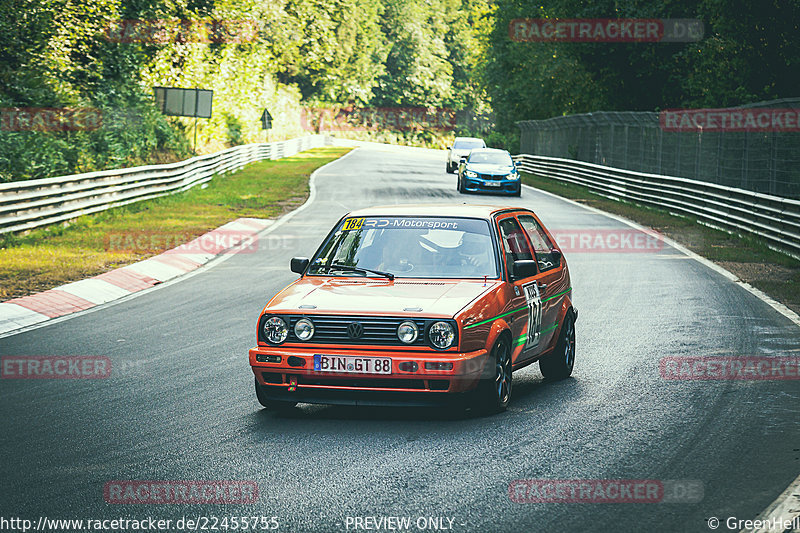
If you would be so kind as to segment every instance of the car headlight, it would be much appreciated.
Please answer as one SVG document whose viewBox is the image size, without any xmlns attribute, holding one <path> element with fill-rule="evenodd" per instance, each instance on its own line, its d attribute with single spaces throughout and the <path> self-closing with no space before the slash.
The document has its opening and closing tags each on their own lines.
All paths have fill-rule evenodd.
<svg viewBox="0 0 800 533">
<path fill-rule="evenodd" d="M 314 334 L 315 330 L 314 325 L 312 321 L 306 318 L 302 318 L 295 323 L 294 330 L 295 336 L 302 341 L 306 341 L 312 338 Z"/>
<path fill-rule="evenodd" d="M 472 178 L 477 178 L 477 173 L 473 171 L 467 170 L 465 173 L 466 176 Z"/>
<path fill-rule="evenodd" d="M 445 349 L 451 347 L 456 337 L 454 328 L 450 323 L 444 322 L 437 322 L 432 325 L 428 331 L 428 336 L 430 341 L 436 348 Z"/>
<path fill-rule="evenodd" d="M 507 177 L 507 179 L 512 180 L 518 180 L 520 176 L 519 175 L 516 171 L 512 171 Z"/>
<path fill-rule="evenodd" d="M 418 326 L 414 322 L 408 321 L 403 321 L 398 327 L 397 332 L 397 336 L 400 341 L 406 344 L 410 344 L 416 341 L 418 337 L 419 333 Z"/>
<path fill-rule="evenodd" d="M 269 343 L 276 344 L 280 344 L 284 342 L 288 336 L 288 327 L 285 321 L 277 316 L 273 316 L 264 322 L 263 329 L 264 336 Z"/>
</svg>

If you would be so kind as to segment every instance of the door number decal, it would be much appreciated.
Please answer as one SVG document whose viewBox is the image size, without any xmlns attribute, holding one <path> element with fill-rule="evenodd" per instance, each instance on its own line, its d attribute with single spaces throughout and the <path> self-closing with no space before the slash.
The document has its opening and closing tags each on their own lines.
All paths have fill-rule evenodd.
<svg viewBox="0 0 800 533">
<path fill-rule="evenodd" d="M 528 329 L 526 341 L 524 349 L 526 350 L 539 344 L 542 319 L 542 304 L 540 292 L 537 281 L 523 286 L 523 289 L 528 307 Z"/>
</svg>

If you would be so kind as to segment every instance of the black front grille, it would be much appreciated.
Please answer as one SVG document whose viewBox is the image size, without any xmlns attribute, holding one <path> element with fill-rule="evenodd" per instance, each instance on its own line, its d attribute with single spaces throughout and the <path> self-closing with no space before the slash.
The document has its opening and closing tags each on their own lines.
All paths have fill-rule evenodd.
<svg viewBox="0 0 800 533">
<path fill-rule="evenodd" d="M 274 383 L 278 384 L 283 383 L 283 378 L 282 374 L 278 373 L 266 372 L 262 372 L 262 376 L 265 382 L 270 383 Z"/>
<path fill-rule="evenodd" d="M 431 390 L 440 390 L 444 391 L 449 389 L 450 383 L 448 380 L 429 380 L 429 386 Z"/>
<path fill-rule="evenodd" d="M 333 386 L 352 387 L 388 388 L 418 390 L 425 390 L 425 384 L 423 380 L 419 379 L 379 379 L 364 377 L 366 378 L 320 378 L 301 375 L 297 377 L 297 383 L 301 385 Z"/>
<path fill-rule="evenodd" d="M 336 344 L 401 346 L 422 347 L 429 346 L 427 339 L 427 329 L 434 323 L 443 319 L 391 317 L 374 317 L 334 315 L 275 315 L 285 319 L 289 328 L 289 334 L 285 342 L 290 343 Z M 402 343 L 397 336 L 397 330 L 400 324 L 405 321 L 411 321 L 415 323 L 419 331 L 416 341 L 410 344 Z M 310 341 L 302 341 L 295 336 L 294 327 L 298 320 L 304 318 L 310 319 L 314 323 L 315 333 Z M 263 323 L 270 315 L 263 315 L 258 325 L 259 339 L 269 344 L 263 336 Z M 452 324 L 458 337 L 458 330 L 454 320 L 443 320 Z M 457 338 L 450 349 L 454 349 L 459 344 Z"/>
<path fill-rule="evenodd" d="M 397 318 L 367 317 L 319 316 L 308 316 L 314 324 L 315 330 L 312 342 L 323 343 L 352 344 L 372 344 L 405 345 L 397 337 L 397 330 L 400 324 L 409 319 Z M 426 321 L 418 319 L 413 320 L 419 329 L 419 337 L 409 346 L 422 346 L 426 345 L 424 336 Z M 302 317 L 290 317 L 290 334 L 287 342 L 301 342 L 295 337 L 293 329 L 296 322 Z M 353 337 L 350 333 L 352 329 L 361 330 L 361 336 Z M 351 324 L 361 326 L 352 327 Z"/>
<path fill-rule="evenodd" d="M 484 180 L 502 180 L 506 178 L 506 175 L 483 174 L 482 174 L 479 174 L 479 177 Z"/>
</svg>

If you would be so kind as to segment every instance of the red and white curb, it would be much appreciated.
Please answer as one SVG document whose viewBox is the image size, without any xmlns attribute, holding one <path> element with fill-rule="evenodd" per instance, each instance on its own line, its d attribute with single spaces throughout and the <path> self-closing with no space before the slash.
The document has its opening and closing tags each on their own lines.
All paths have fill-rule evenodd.
<svg viewBox="0 0 800 533">
<path fill-rule="evenodd" d="M 253 241 L 257 234 L 272 224 L 273 220 L 250 218 L 239 218 L 196 238 L 190 242 L 147 259 L 91 278 L 67 284 L 33 295 L 13 299 L 0 303 L 0 335 L 52 319 L 88 309 L 129 295 L 181 276 L 198 268 L 220 255 L 236 253 L 253 247 Z"/>
<path fill-rule="evenodd" d="M 251 218 L 239 218 L 178 247 L 146 260 L 84 280 L 68 284 L 37 294 L 0 303 L 0 338 L 43 326 L 46 321 L 53 320 L 123 298 L 127 298 L 143 290 L 165 286 L 180 277 L 184 279 L 199 272 L 191 272 L 213 261 L 214 265 L 242 251 L 253 251 L 255 240 L 275 230 L 312 205 L 317 195 L 315 184 L 316 176 L 328 167 L 351 156 L 356 149 L 316 169 L 309 178 L 309 196 L 304 204 L 274 220 Z"/>
</svg>

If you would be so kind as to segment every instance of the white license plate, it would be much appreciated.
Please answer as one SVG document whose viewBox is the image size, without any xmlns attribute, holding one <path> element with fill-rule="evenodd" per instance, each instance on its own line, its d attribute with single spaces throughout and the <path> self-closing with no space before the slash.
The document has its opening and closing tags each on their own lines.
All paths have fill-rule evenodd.
<svg viewBox="0 0 800 533">
<path fill-rule="evenodd" d="M 320 372 L 346 373 L 365 374 L 391 374 L 392 370 L 392 363 L 390 358 L 381 358 L 350 356 L 342 356 L 314 354 L 314 370 Z"/>
<path fill-rule="evenodd" d="M 485 186 L 492 187 L 499 187 L 502 185 L 498 182 L 484 182 Z"/>
</svg>

